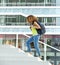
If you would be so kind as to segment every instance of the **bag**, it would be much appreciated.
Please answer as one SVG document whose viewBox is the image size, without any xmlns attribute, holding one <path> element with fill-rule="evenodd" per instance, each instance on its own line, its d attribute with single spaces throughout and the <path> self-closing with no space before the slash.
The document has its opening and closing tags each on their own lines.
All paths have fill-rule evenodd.
<svg viewBox="0 0 60 65">
<path fill-rule="evenodd" d="M 38 34 L 42 35 L 43 34 L 46 32 L 45 26 L 41 23 L 40 22 L 36 22 L 40 25 L 41 29 L 37 29 Z"/>
</svg>

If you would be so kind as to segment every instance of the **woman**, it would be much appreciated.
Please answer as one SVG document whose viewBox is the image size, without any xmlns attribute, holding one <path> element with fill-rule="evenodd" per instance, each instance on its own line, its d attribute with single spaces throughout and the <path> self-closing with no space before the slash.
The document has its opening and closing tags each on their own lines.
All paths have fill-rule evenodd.
<svg viewBox="0 0 60 65">
<path fill-rule="evenodd" d="M 28 52 L 31 52 L 31 48 L 30 43 L 34 42 L 34 46 L 36 50 L 36 51 L 38 54 L 39 57 L 40 55 L 39 43 L 38 43 L 40 36 L 40 34 L 38 34 L 38 30 L 41 29 L 40 25 L 37 23 L 38 21 L 37 17 L 33 16 L 34 15 L 29 15 L 27 18 L 27 22 L 30 23 L 30 28 L 32 32 L 33 35 L 28 39 L 26 43 L 28 50 Z"/>
</svg>

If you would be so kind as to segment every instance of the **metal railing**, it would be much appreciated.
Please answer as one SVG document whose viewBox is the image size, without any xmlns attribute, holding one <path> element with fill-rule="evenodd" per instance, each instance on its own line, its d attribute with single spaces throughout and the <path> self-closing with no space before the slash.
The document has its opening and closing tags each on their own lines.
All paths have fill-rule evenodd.
<svg viewBox="0 0 60 65">
<path fill-rule="evenodd" d="M 60 52 L 60 50 L 54 47 L 44 43 L 44 42 L 39 41 L 39 43 L 40 43 L 44 45 L 44 61 L 46 61 L 46 46 L 48 46 L 48 47 L 57 51 Z M 25 34 L 22 34 L 25 36 L 29 38 L 31 37 Z"/>
</svg>

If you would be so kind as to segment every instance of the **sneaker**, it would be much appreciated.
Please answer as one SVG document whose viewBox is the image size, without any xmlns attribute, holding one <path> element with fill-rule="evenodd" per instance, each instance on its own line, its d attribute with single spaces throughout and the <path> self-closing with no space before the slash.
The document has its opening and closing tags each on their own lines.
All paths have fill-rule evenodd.
<svg viewBox="0 0 60 65">
<path fill-rule="evenodd" d="M 28 56 L 32 57 L 34 56 L 30 53 L 27 53 Z"/>
<path fill-rule="evenodd" d="M 39 56 L 40 59 L 42 59 L 42 56 Z"/>
<path fill-rule="evenodd" d="M 38 56 L 38 61 L 44 61 L 42 60 L 41 60 Z"/>
</svg>

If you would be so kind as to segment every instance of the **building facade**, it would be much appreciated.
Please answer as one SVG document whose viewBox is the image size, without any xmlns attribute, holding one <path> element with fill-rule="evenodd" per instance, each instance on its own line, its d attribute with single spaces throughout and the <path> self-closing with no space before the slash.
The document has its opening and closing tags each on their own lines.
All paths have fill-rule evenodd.
<svg viewBox="0 0 60 65">
<path fill-rule="evenodd" d="M 60 6 L 60 4 L 59 0 L 12 0 L 14 1 L 10 0 L 0 0 L 1 6 L 3 5 L 4 6 Z"/>
</svg>

